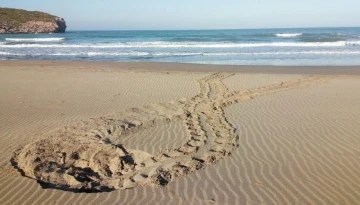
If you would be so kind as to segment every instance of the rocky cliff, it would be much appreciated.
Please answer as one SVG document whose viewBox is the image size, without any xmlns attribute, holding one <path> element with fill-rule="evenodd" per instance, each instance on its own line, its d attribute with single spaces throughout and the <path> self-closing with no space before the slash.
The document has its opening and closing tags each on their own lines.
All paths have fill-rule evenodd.
<svg viewBox="0 0 360 205">
<path fill-rule="evenodd" d="M 56 16 L 51 15 L 47 13 L 36 11 L 29 11 L 17 9 L 4 8 L 0 8 L 0 34 L 6 34 L 29 33 L 61 33 L 65 32 L 66 28 L 66 23 L 64 19 Z"/>
</svg>

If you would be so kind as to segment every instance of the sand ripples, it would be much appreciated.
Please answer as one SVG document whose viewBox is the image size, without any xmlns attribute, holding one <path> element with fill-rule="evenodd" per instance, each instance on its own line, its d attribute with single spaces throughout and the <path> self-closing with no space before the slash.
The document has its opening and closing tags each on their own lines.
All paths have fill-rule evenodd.
<svg viewBox="0 0 360 205">
<path fill-rule="evenodd" d="M 281 202 L 288 204 L 300 203 L 311 204 L 356 204 L 360 200 L 359 187 L 360 178 L 358 169 L 359 165 L 356 161 L 356 155 L 359 151 L 358 146 L 354 142 L 359 141 L 359 136 L 356 132 L 357 128 L 353 125 L 360 113 L 353 113 L 355 109 L 347 109 L 344 105 L 347 101 L 350 107 L 360 102 L 356 97 L 350 98 L 354 93 L 354 88 L 358 86 L 358 80 L 345 80 L 332 80 L 331 83 L 321 85 L 311 89 L 294 90 L 263 97 L 232 106 L 227 111 L 230 120 L 238 128 L 240 143 L 239 152 L 237 156 L 245 164 L 246 170 L 238 170 L 242 172 L 246 172 L 254 178 L 245 181 L 257 181 L 267 188 L 260 191 L 249 189 L 243 193 L 254 194 L 254 199 L 261 200 L 275 204 Z"/>
<path fill-rule="evenodd" d="M 7 174 L 0 175 L 2 183 L 0 191 L 3 195 L 0 200 L 8 204 L 22 204 L 26 195 L 28 204 L 117 204 L 123 202 L 130 204 L 284 204 L 357 204 L 360 199 L 359 157 L 359 131 L 357 106 L 360 102 L 355 88 L 359 86 L 358 79 L 340 77 L 327 83 L 328 77 L 306 76 L 286 76 L 281 80 L 266 80 L 258 86 L 243 90 L 241 79 L 240 74 L 226 79 L 237 82 L 228 88 L 241 91 L 231 92 L 216 79 L 207 85 L 200 84 L 200 99 L 213 99 L 220 94 L 219 102 L 224 104 L 224 118 L 220 118 L 218 123 L 236 130 L 238 148 L 229 150 L 232 155 L 205 169 L 183 177 L 175 183 L 170 183 L 164 188 L 155 188 L 150 186 L 138 187 L 134 189 L 92 194 L 63 192 L 59 190 L 42 190 L 34 181 L 24 178 L 14 177 L 9 179 Z M 152 154 L 164 149 L 173 149 L 187 142 L 189 134 L 183 131 L 189 129 L 186 118 L 185 127 L 177 120 L 129 135 L 124 135 L 123 146 L 146 151 Z M 208 120 L 208 116 L 200 116 L 192 123 L 200 123 L 201 127 L 196 133 L 204 133 L 206 137 L 213 132 L 214 122 Z M 321 84 L 307 88 L 305 87 L 320 82 Z M 15 192 L 23 193 L 20 195 L 10 195 Z M 207 103 L 200 100 L 199 104 Z M 3 185 L 10 182 L 9 186 Z M 210 138 L 210 142 L 216 141 Z"/>
<path fill-rule="evenodd" d="M 71 191 L 84 191 L 88 192 L 109 191 L 116 189 L 125 189 L 148 184 L 160 186 L 164 186 L 175 179 L 206 167 L 229 155 L 238 146 L 237 142 L 238 138 L 234 128 L 225 117 L 223 109 L 227 106 L 262 95 L 287 90 L 293 88 L 306 86 L 327 80 L 327 77 L 315 76 L 309 76 L 294 80 L 248 90 L 230 93 L 222 80 L 234 75 L 230 73 L 216 73 L 198 81 L 200 88 L 200 93 L 191 99 L 183 99 L 179 101 L 148 106 L 141 108 L 133 108 L 118 114 L 93 119 L 65 127 L 52 133 L 47 137 L 27 145 L 16 153 L 12 161 L 13 165 L 21 171 L 24 175 L 38 180 L 44 188 L 54 188 Z M 160 124 L 173 121 L 178 119 L 183 119 L 187 129 L 188 139 L 185 143 L 176 148 L 160 151 L 155 154 L 148 153 L 143 150 L 135 150 L 127 148 L 122 144 L 117 144 L 116 140 L 121 140 L 122 136 L 132 135 Z"/>
</svg>

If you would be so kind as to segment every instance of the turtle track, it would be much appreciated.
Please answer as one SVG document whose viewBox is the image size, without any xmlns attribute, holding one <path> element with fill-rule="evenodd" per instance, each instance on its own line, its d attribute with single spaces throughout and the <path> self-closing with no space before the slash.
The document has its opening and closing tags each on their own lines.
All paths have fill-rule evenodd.
<svg viewBox="0 0 360 205">
<path fill-rule="evenodd" d="M 111 115 L 92 119 L 61 128 L 47 135 L 15 152 L 11 162 L 23 175 L 37 180 L 45 188 L 54 188 L 68 191 L 81 192 L 104 192 L 119 189 L 126 189 L 144 185 L 165 186 L 170 182 L 180 177 L 204 168 L 231 154 L 232 151 L 238 147 L 238 137 L 235 129 L 225 116 L 224 109 L 230 105 L 244 100 L 248 100 L 258 96 L 284 91 L 290 89 L 306 87 L 316 83 L 327 81 L 330 77 L 326 76 L 307 76 L 294 80 L 248 90 L 229 92 L 227 88 L 221 81 L 233 75 L 233 73 L 215 73 L 197 81 L 200 88 L 199 94 L 189 99 L 183 99 L 166 103 L 156 104 L 139 108 L 135 108 Z M 182 120 L 187 130 L 188 137 L 182 146 L 173 149 L 163 150 L 153 156 L 140 150 L 132 150 L 115 143 L 124 136 L 133 134 L 151 127 L 174 121 L 175 120 Z"/>
</svg>

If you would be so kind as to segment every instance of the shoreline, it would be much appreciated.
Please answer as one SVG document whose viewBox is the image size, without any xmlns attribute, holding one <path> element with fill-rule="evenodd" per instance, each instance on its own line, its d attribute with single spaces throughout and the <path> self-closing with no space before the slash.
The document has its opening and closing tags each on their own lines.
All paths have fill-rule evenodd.
<svg viewBox="0 0 360 205">
<path fill-rule="evenodd" d="M 88 68 L 105 69 L 113 71 L 124 71 L 128 70 L 139 71 L 159 71 L 163 72 L 165 71 L 188 72 L 223 72 L 246 73 L 280 74 L 302 74 L 325 75 L 360 75 L 360 66 L 281 66 L 263 65 L 259 66 L 251 65 L 221 65 L 201 64 L 179 63 L 149 62 L 121 62 L 99 61 L 73 61 L 51 60 L 5 60 L 0 62 L 0 67 L 14 66 L 19 67 L 53 67 L 76 68 Z"/>
</svg>

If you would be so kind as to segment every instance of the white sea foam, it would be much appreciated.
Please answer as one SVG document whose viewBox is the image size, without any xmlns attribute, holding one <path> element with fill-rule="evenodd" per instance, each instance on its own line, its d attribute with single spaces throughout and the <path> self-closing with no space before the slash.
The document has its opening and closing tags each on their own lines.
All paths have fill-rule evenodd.
<svg viewBox="0 0 360 205">
<path fill-rule="evenodd" d="M 90 52 L 86 54 L 89 56 L 145 56 L 150 54 L 147 52 L 111 52 L 113 53 L 109 52 Z"/>
<path fill-rule="evenodd" d="M 65 38 L 5 38 L 6 41 L 15 42 L 50 42 L 61 41 L 65 40 Z"/>
<path fill-rule="evenodd" d="M 360 51 L 297 51 L 299 52 L 296 51 L 292 52 L 234 52 L 214 53 L 205 53 L 202 55 L 207 56 L 232 56 L 251 55 L 360 55 Z"/>
<path fill-rule="evenodd" d="M 137 56 L 160 57 L 164 57 L 177 56 L 175 57 L 184 56 L 195 56 L 199 55 L 204 56 L 258 56 L 264 55 L 273 56 L 280 55 L 278 56 L 295 55 L 360 55 L 360 51 L 342 50 L 344 51 L 319 50 L 321 51 L 292 51 L 286 52 L 288 51 L 280 52 L 282 51 L 276 52 L 216 52 L 212 53 L 202 52 L 195 53 L 191 52 L 156 52 L 152 53 L 144 52 L 137 52 L 133 51 L 127 52 L 86 52 L 64 53 L 32 53 L 30 54 L 16 53 L 0 52 L 0 56 L 8 55 L 11 56 L 23 56 L 27 55 L 32 56 Z"/>
<path fill-rule="evenodd" d="M 151 55 L 156 56 L 191 56 L 202 55 L 205 53 L 199 52 L 194 53 L 196 52 L 160 52 L 158 53 L 154 53 Z"/>
<path fill-rule="evenodd" d="M 188 42 L 161 42 L 132 42 L 122 43 L 100 44 L 24 44 L 4 45 L 0 45 L 0 48 L 240 48 L 263 47 L 334 47 L 355 46 L 360 45 L 360 41 L 349 41 L 327 42 L 283 42 L 261 43 L 210 43 Z"/>
<path fill-rule="evenodd" d="M 24 56 L 27 54 L 18 53 L 14 53 L 4 52 L 0 52 L 0 56 Z"/>
<path fill-rule="evenodd" d="M 128 52 L 98 52 L 78 53 L 64 53 L 48 54 L 51 55 L 79 55 L 98 56 L 186 56 L 203 55 L 203 53 L 201 52 L 193 53 L 195 52 L 156 52 L 152 53 L 146 52 L 130 51 Z"/>
<path fill-rule="evenodd" d="M 81 55 L 81 53 L 53 53 L 51 54 L 47 54 L 45 55 L 55 56 L 74 56 Z M 45 54 L 33 54 L 36 55 L 43 55 Z"/>
<path fill-rule="evenodd" d="M 301 36 L 303 34 L 301 33 L 282 33 L 280 34 L 275 34 L 277 37 L 288 38 Z"/>
</svg>

